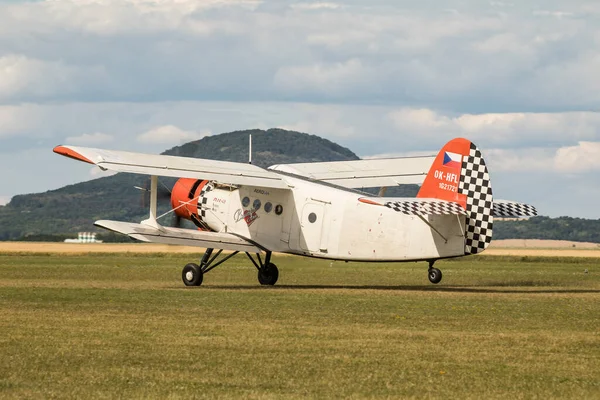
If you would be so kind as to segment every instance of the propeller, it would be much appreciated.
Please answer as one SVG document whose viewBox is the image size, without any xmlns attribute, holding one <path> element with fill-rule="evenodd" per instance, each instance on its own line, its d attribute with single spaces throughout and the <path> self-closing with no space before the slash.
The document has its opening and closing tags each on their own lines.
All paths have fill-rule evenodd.
<svg viewBox="0 0 600 400">
<path fill-rule="evenodd" d="M 142 192 L 140 202 L 141 207 L 145 208 L 149 207 L 150 201 L 150 191 L 151 181 L 149 177 L 145 182 L 143 187 L 137 186 L 133 186 Z M 170 200 L 171 196 L 171 190 L 163 183 L 159 179 L 159 185 L 157 188 L 157 201 L 166 200 Z"/>
<path fill-rule="evenodd" d="M 140 206 L 145 209 L 149 207 L 150 203 L 151 186 L 151 182 L 150 178 L 145 180 L 143 187 L 139 186 L 133 186 L 137 189 L 141 191 Z M 159 203 L 166 201 L 170 202 L 171 196 L 171 190 L 164 183 L 159 180 L 159 184 L 157 188 L 157 200 Z M 182 218 L 173 212 L 170 222 L 170 226 L 179 228 L 182 227 Z"/>
<path fill-rule="evenodd" d="M 197 188 L 197 180 L 184 178 L 172 183 L 173 190 L 166 185 L 171 183 L 169 178 L 166 178 L 167 184 L 164 181 L 158 180 L 157 193 L 157 200 L 159 208 L 164 209 L 165 201 L 168 202 L 169 208 L 174 207 L 171 205 L 172 201 L 179 204 L 184 195 L 187 202 L 187 193 L 195 187 Z M 182 216 L 180 212 L 172 212 L 170 218 L 170 223 L 168 226 L 179 228 L 198 226 L 198 222 L 188 221 L 186 217 Z M 151 186 L 151 180 L 149 177 L 145 182 L 143 187 L 135 186 L 135 188 L 141 191 L 140 205 L 143 209 L 148 208 L 150 204 Z M 163 223 L 168 223 L 168 218 L 162 220 Z"/>
<path fill-rule="evenodd" d="M 171 222 L 171 226 L 177 228 L 181 228 L 182 226 L 182 218 L 178 215 L 174 213 L 172 215 Z"/>
</svg>

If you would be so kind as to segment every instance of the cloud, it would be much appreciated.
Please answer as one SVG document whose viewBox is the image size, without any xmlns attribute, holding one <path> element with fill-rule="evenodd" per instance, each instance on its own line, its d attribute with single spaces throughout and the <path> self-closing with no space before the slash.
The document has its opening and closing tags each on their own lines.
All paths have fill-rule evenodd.
<svg viewBox="0 0 600 400">
<path fill-rule="evenodd" d="M 56 99 L 71 96 L 98 94 L 112 89 L 107 76 L 102 66 L 90 65 L 84 66 L 70 65 L 61 60 L 55 61 L 32 58 L 21 54 L 11 54 L 0 57 L 0 101 L 18 101 L 24 99 L 33 100 Z"/>
<path fill-rule="evenodd" d="M 202 137 L 209 136 L 210 132 L 207 131 L 203 132 L 185 131 L 173 125 L 164 125 L 152 129 L 137 136 L 137 140 L 140 142 L 145 142 L 167 144 L 180 144 L 191 141 L 201 139 Z"/>
<path fill-rule="evenodd" d="M 340 4 L 331 2 L 311 2 L 309 3 L 297 3 L 290 6 L 292 9 L 305 10 L 324 10 L 322 9 L 330 10 L 334 10 L 340 8 L 341 6 Z"/>
<path fill-rule="evenodd" d="M 575 146 L 567 146 L 555 148 L 534 147 L 522 148 L 480 148 L 491 174 L 502 172 L 522 173 L 541 172 L 549 174 L 560 174 L 567 175 L 580 174 L 600 170 L 600 142 L 580 142 Z M 363 158 L 375 158 L 402 157 L 437 154 L 437 151 L 423 152 L 383 153 Z"/>
<path fill-rule="evenodd" d="M 5 106 L 0 105 L 0 138 L 5 137 L 12 136 L 27 130 L 27 129 L 31 127 L 32 122 L 30 118 L 26 118 L 29 116 L 24 107 L 7 105 Z"/>
<path fill-rule="evenodd" d="M 289 130 L 314 134 L 324 137 L 339 139 L 340 138 L 349 138 L 356 137 L 359 133 L 355 126 L 347 121 L 348 110 L 346 110 L 342 107 L 338 107 L 331 105 L 321 105 L 297 104 L 295 108 L 297 120 L 293 123 L 281 124 L 277 125 L 278 128 Z"/>
<path fill-rule="evenodd" d="M 72 136 L 66 138 L 66 143 L 70 144 L 81 145 L 96 145 L 105 143 L 113 141 L 114 137 L 110 135 L 99 132 L 89 134 L 83 134 L 79 136 Z"/>
<path fill-rule="evenodd" d="M 274 84 L 278 87 L 297 92 L 314 92 L 331 95 L 340 95 L 347 91 L 349 87 L 360 83 L 364 75 L 365 69 L 360 59 L 350 59 L 350 60 L 328 64 L 317 64 L 301 66 L 286 66 L 279 69 L 276 73 L 274 79 Z"/>
<path fill-rule="evenodd" d="M 579 142 L 577 146 L 561 147 L 556 153 L 554 160 L 554 165 L 556 169 L 565 172 L 573 172 L 596 171 L 600 171 L 600 142 Z"/>
<path fill-rule="evenodd" d="M 4 196 L 0 195 L 0 206 L 3 206 L 9 203 L 12 197 L 10 196 Z"/>
<path fill-rule="evenodd" d="M 546 10 L 541 10 L 537 11 L 532 12 L 535 16 L 552 17 L 559 19 L 571 17 L 573 17 L 575 14 L 572 12 L 554 11 Z"/>
<path fill-rule="evenodd" d="M 529 55 L 534 49 L 529 43 L 521 41 L 517 35 L 511 32 L 504 32 L 487 38 L 479 42 L 473 43 L 473 48 L 477 51 L 488 54 L 501 53 L 511 53 Z"/>
<path fill-rule="evenodd" d="M 351 1 L 304 1 L 283 5 L 275 1 L 115 0 L 69 0 L 0 4 L 0 101 L 7 103 L 26 101 L 159 101 L 184 100 L 336 102 L 350 104 L 393 104 L 421 108 L 435 108 L 460 113 L 590 110 L 600 107 L 600 82 L 595 78 L 600 65 L 600 52 L 597 45 L 600 29 L 593 16 L 583 5 L 572 3 L 559 10 L 547 10 L 550 16 L 536 15 L 520 2 L 504 8 L 499 4 L 449 2 L 444 9 L 420 3 L 373 2 L 368 4 Z"/>
<path fill-rule="evenodd" d="M 68 76 L 70 73 L 65 65 L 59 62 L 46 62 L 39 60 L 28 58 L 22 55 L 7 55 L 0 58 L 0 99 L 7 98 L 20 94 L 42 95 L 51 93 L 54 88 L 58 85 L 68 84 Z"/>
<path fill-rule="evenodd" d="M 530 148 L 512 148 L 508 149 L 488 148 L 480 148 L 491 173 L 507 171 L 514 173 L 544 172 L 548 173 L 554 171 L 554 166 L 553 159 L 557 149 L 553 148 L 543 148 L 534 147 Z"/>
<path fill-rule="evenodd" d="M 408 133 L 421 135 L 430 138 L 450 139 L 457 136 L 465 136 L 481 145 L 519 146 L 545 143 L 546 145 L 563 143 L 567 141 L 600 139 L 600 112 L 527 113 L 495 113 L 473 114 L 444 114 L 428 109 L 400 108 L 389 113 L 388 117 L 398 131 Z"/>
</svg>

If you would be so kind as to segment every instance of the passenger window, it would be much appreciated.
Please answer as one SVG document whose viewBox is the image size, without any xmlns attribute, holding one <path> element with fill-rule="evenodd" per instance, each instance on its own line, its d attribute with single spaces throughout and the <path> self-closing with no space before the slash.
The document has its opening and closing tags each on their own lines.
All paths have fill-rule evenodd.
<svg viewBox="0 0 600 400">
<path fill-rule="evenodd" d="M 272 207 L 273 207 L 271 202 L 266 202 L 264 206 L 264 210 L 266 213 L 270 213 L 272 211 Z"/>
</svg>

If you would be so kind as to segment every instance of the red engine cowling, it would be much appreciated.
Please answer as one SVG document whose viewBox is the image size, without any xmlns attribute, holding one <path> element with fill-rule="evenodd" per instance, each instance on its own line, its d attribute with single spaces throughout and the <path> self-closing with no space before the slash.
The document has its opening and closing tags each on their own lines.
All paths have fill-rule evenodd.
<svg viewBox="0 0 600 400">
<path fill-rule="evenodd" d="M 208 184 L 208 180 L 202 180 L 190 178 L 180 178 L 175 184 L 171 193 L 171 205 L 174 210 L 174 212 L 178 217 L 193 221 L 196 225 L 200 227 L 199 223 L 200 219 L 198 215 L 198 198 L 203 188 Z"/>
</svg>

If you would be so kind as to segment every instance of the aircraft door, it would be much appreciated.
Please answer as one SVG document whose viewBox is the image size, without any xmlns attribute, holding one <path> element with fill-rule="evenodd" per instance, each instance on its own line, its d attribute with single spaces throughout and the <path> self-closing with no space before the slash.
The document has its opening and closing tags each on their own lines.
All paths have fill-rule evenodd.
<svg viewBox="0 0 600 400">
<path fill-rule="evenodd" d="M 323 203 L 315 203 L 311 202 L 305 204 L 302 211 L 301 228 L 300 247 L 304 250 L 312 252 L 317 252 L 326 253 L 327 251 L 328 234 L 327 211 L 327 204 Z"/>
</svg>

